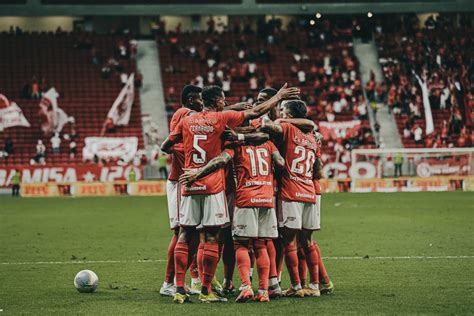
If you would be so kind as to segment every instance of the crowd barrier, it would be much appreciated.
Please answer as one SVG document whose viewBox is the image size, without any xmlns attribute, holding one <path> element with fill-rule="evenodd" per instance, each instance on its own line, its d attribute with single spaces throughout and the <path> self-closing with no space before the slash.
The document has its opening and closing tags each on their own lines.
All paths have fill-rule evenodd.
<svg viewBox="0 0 474 316">
<path fill-rule="evenodd" d="M 424 178 L 408 177 L 373 179 L 358 179 L 354 180 L 356 185 L 355 189 L 352 188 L 353 182 L 349 179 L 324 179 L 320 180 L 322 193 L 349 192 L 429 192 L 452 191 L 460 190 L 465 191 L 474 191 L 474 176 L 453 176 L 451 177 L 436 177 Z M 21 185 L 21 195 L 24 197 L 46 197 L 69 196 L 79 197 L 88 196 L 161 196 L 166 195 L 166 181 L 162 180 L 155 181 L 145 181 L 129 182 L 123 181 L 103 182 L 47 183 L 30 183 Z"/>
</svg>

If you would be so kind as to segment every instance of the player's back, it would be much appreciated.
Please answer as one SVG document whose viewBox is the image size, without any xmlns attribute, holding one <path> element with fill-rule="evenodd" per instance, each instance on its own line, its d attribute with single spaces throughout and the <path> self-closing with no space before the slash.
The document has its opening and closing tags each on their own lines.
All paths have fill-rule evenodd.
<svg viewBox="0 0 474 316">
<path fill-rule="evenodd" d="M 244 119 L 244 115 L 240 112 L 231 111 L 219 112 L 205 111 L 188 116 L 183 120 L 182 133 L 185 156 L 185 168 L 199 168 L 205 165 L 211 160 L 221 154 L 223 146 L 222 135 L 227 125 L 231 127 L 235 127 L 241 124 Z M 222 168 L 196 182 L 191 186 L 186 188 L 187 192 L 195 192 L 190 194 L 212 194 L 220 192 L 224 189 L 224 171 Z"/>
<path fill-rule="evenodd" d="M 274 207 L 274 190 L 272 160 L 272 153 L 277 150 L 271 141 L 258 145 L 244 145 L 233 149 L 234 163 L 237 178 L 236 199 L 236 205 L 239 207 Z"/>
<path fill-rule="evenodd" d="M 285 170 L 282 177 L 280 195 L 283 200 L 290 201 L 310 202 L 314 203 L 316 198 L 315 195 L 315 189 L 313 181 L 314 165 L 316 158 L 317 145 L 313 132 L 305 133 L 293 125 L 288 123 L 282 123 L 283 135 L 280 151 L 285 159 Z"/>
</svg>

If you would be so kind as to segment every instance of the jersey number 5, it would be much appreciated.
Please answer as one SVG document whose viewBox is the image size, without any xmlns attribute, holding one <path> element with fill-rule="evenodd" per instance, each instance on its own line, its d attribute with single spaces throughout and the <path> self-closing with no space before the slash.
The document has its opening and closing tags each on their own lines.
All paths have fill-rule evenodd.
<svg viewBox="0 0 474 316">
<path fill-rule="evenodd" d="M 312 177 L 312 168 L 315 161 L 315 155 L 313 151 L 309 151 L 304 147 L 298 145 L 295 149 L 294 153 L 299 156 L 292 161 L 291 172 L 298 174 L 304 174 L 305 177 Z"/>
<path fill-rule="evenodd" d="M 193 142 L 193 148 L 199 153 L 193 153 L 192 158 L 193 162 L 197 164 L 202 164 L 206 162 L 206 152 L 203 148 L 199 146 L 199 141 L 206 140 L 208 139 L 207 135 L 194 135 Z"/>
</svg>

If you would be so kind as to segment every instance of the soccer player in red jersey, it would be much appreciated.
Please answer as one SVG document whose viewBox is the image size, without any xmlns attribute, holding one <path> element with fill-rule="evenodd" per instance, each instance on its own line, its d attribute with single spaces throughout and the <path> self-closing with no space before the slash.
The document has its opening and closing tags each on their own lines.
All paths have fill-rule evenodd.
<svg viewBox="0 0 474 316">
<path fill-rule="evenodd" d="M 317 252 L 312 243 L 311 235 L 313 231 L 320 228 L 319 217 L 317 213 L 314 181 L 314 165 L 316 161 L 317 145 L 313 132 L 305 133 L 292 124 L 284 122 L 280 124 L 265 121 L 260 130 L 268 132 L 275 137 L 281 139 L 280 151 L 285 159 L 285 169 L 281 181 L 278 212 L 285 253 L 285 261 L 290 275 L 291 287 L 286 291 L 285 296 L 305 297 L 305 293 L 301 285 L 298 269 L 298 259 L 296 245 L 296 235 L 299 230 L 305 239 L 304 250 L 309 269 L 313 279 L 317 280 L 318 276 L 313 274 L 317 271 L 318 260 Z M 282 118 L 305 118 L 307 111 L 306 104 L 299 100 L 290 100 L 283 103 L 281 113 Z M 319 295 L 318 284 L 310 283 L 309 287 L 314 290 L 314 296 Z"/>
<path fill-rule="evenodd" d="M 184 289 L 184 272 L 186 271 L 189 251 L 189 233 L 201 224 L 205 235 L 204 248 L 202 252 L 202 258 L 198 258 L 198 265 L 202 265 L 202 289 L 199 299 L 203 302 L 215 302 L 226 301 L 226 299 L 212 293 L 210 286 L 216 270 L 219 259 L 219 247 L 217 241 L 217 237 L 220 227 L 228 222 L 228 218 L 224 187 L 224 169 L 217 169 L 205 177 L 182 189 L 182 199 L 180 205 L 180 231 L 175 251 L 175 263 L 177 292 L 174 299 L 178 304 L 190 300 Z M 221 112 L 225 104 L 225 97 L 221 88 L 216 86 L 205 87 L 202 93 L 204 108 L 203 112 L 194 114 L 183 119 L 162 145 L 162 150 L 167 152 L 174 144 L 183 141 L 185 152 L 185 168 L 199 168 L 207 164 L 207 162 L 220 155 L 223 146 L 222 135 L 226 127 L 234 128 L 240 125 L 246 120 L 258 117 L 267 112 L 281 100 L 293 98 L 299 95 L 299 88 L 287 88 L 285 84 L 274 97 L 256 107 L 241 112 L 231 111 Z"/>
<path fill-rule="evenodd" d="M 241 292 L 235 302 L 245 302 L 251 299 L 261 302 L 269 302 L 268 284 L 270 265 L 270 260 L 267 248 L 267 243 L 272 243 L 271 239 L 278 238 L 277 220 L 274 207 L 275 203 L 273 181 L 273 165 L 279 168 L 284 168 L 284 160 L 272 142 L 267 140 L 262 144 L 248 143 L 232 148 L 227 148 L 218 158 L 211 161 L 204 167 L 200 169 L 187 170 L 180 178 L 186 182 L 193 182 L 200 178 L 207 173 L 207 169 L 221 167 L 232 160 L 234 165 L 237 179 L 236 196 L 236 205 L 232 228 L 237 265 L 242 282 Z M 250 241 L 252 242 L 256 255 L 257 268 L 259 279 L 259 291 L 255 297 L 251 287 L 250 270 L 251 266 L 249 252 Z"/>
<path fill-rule="evenodd" d="M 177 242 L 179 229 L 179 202 L 181 198 L 181 186 L 178 181 L 183 171 L 184 161 L 184 149 L 182 144 L 176 144 L 172 149 L 171 155 L 172 159 L 171 171 L 167 181 L 167 197 L 170 226 L 174 233 L 172 239 L 168 248 L 165 280 L 160 290 L 160 295 L 170 296 L 174 296 L 176 289 L 174 282 L 175 273 L 174 256 L 174 250 Z M 173 131 L 181 120 L 193 112 L 201 112 L 203 105 L 201 94 L 202 90 L 200 87 L 192 85 L 186 85 L 181 92 L 181 101 L 182 107 L 175 112 L 170 123 L 170 131 Z"/>
</svg>

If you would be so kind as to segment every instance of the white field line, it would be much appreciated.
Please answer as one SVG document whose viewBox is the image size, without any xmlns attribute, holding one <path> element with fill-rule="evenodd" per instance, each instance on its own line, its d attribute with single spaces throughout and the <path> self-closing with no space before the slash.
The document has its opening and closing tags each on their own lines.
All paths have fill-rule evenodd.
<svg viewBox="0 0 474 316">
<path fill-rule="evenodd" d="M 87 261 L 76 260 L 72 261 L 47 261 L 25 262 L 0 262 L 0 266 L 17 265 L 57 265 L 80 264 L 119 264 L 142 263 L 164 263 L 168 260 L 162 259 L 156 259 L 154 260 L 101 260 L 93 261 L 95 260 Z M 474 256 L 470 255 L 460 255 L 456 256 L 376 256 L 367 258 L 355 256 L 327 257 L 323 257 L 324 260 L 429 260 L 438 259 L 442 260 L 461 259 L 474 259 Z"/>
</svg>

